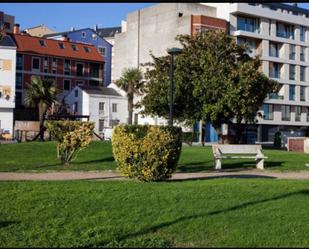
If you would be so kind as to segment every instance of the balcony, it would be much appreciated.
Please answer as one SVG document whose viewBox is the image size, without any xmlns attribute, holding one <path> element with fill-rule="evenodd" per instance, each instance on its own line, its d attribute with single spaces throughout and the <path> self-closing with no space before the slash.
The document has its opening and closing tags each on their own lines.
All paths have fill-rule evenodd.
<svg viewBox="0 0 309 249">
<path fill-rule="evenodd" d="M 268 96 L 269 99 L 283 100 L 284 98 L 284 96 L 279 95 L 276 93 L 269 93 Z"/>
</svg>

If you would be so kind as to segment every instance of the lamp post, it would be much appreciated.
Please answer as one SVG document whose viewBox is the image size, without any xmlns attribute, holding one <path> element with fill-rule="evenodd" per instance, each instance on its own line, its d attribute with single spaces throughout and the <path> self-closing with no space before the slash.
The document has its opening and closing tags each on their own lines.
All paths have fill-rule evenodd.
<svg viewBox="0 0 309 249">
<path fill-rule="evenodd" d="M 174 55 L 180 54 L 182 51 L 182 49 L 173 47 L 175 48 L 168 49 L 168 54 L 171 55 L 170 68 L 170 83 L 169 100 L 169 111 L 170 109 L 169 116 L 169 126 L 173 127 L 173 98 L 174 84 L 173 80 L 174 72 L 173 74 L 174 69 L 173 67 L 174 59 Z"/>
</svg>

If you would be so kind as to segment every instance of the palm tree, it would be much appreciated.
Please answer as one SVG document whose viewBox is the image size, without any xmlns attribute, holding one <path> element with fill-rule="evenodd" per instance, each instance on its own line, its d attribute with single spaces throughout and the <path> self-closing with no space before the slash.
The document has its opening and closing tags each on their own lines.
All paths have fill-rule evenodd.
<svg viewBox="0 0 309 249">
<path fill-rule="evenodd" d="M 25 104 L 30 107 L 38 107 L 39 115 L 40 128 L 40 132 L 39 134 L 42 141 L 44 140 L 44 117 L 48 108 L 54 103 L 55 103 L 56 99 L 57 90 L 55 86 L 54 85 L 54 80 L 46 79 L 40 79 L 42 78 L 36 76 L 32 76 L 31 79 L 31 84 L 27 83 L 26 95 L 25 100 Z"/>
<path fill-rule="evenodd" d="M 143 93 L 144 89 L 144 83 L 142 73 L 139 68 L 128 68 L 123 71 L 122 76 L 120 79 L 115 82 L 116 85 L 122 89 L 127 93 L 128 103 L 128 109 L 129 115 L 128 120 L 128 124 L 132 124 L 132 119 L 133 111 L 134 103 L 133 105 L 134 94 L 140 95 Z"/>
</svg>

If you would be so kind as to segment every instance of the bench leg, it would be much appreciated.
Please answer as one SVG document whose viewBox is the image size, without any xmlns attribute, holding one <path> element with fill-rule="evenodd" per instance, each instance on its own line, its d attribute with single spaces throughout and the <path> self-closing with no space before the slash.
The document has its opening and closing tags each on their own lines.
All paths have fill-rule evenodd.
<svg viewBox="0 0 309 249">
<path fill-rule="evenodd" d="M 256 159 L 256 167 L 259 169 L 264 169 L 264 159 Z"/>
<path fill-rule="evenodd" d="M 215 159 L 215 168 L 216 170 L 220 170 L 221 168 L 221 159 Z"/>
</svg>

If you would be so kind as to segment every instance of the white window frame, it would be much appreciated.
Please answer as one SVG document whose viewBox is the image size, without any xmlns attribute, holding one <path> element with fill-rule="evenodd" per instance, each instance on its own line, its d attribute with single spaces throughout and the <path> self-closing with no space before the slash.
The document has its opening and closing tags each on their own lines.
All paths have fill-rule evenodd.
<svg viewBox="0 0 309 249">
<path fill-rule="evenodd" d="M 86 32 L 84 31 L 82 31 L 81 36 L 82 38 L 86 38 Z"/>
</svg>

